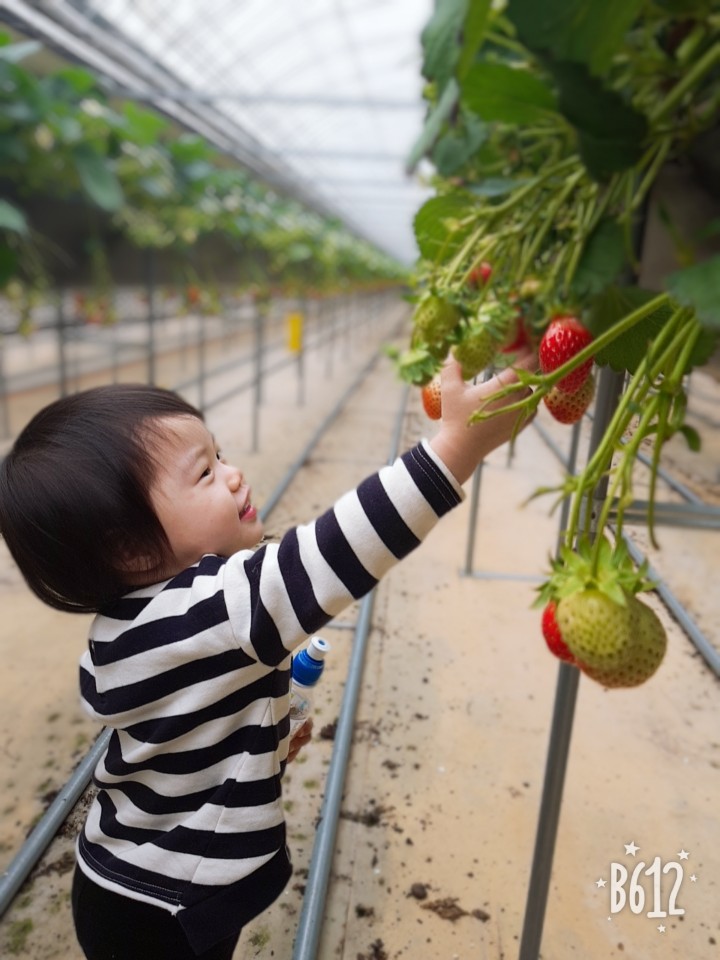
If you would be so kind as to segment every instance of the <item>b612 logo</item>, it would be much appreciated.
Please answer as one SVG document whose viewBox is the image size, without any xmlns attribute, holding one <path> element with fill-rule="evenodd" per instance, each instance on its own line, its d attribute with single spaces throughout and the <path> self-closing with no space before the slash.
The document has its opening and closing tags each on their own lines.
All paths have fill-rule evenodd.
<svg viewBox="0 0 720 960">
<path fill-rule="evenodd" d="M 610 914 L 618 913 L 628 905 L 632 913 L 639 914 L 645 912 L 646 905 L 651 907 L 646 913 L 647 918 L 661 918 L 684 915 L 685 909 L 679 906 L 677 900 L 684 877 L 684 871 L 680 862 L 670 861 L 663 864 L 660 857 L 656 856 L 648 867 L 644 861 L 639 861 L 631 872 L 621 863 L 613 861 L 610 865 Z"/>
<path fill-rule="evenodd" d="M 612 920 L 613 916 L 627 910 L 636 915 L 642 914 L 651 919 L 664 919 L 685 915 L 685 910 L 679 901 L 683 883 L 686 878 L 683 864 L 691 855 L 682 848 L 677 855 L 678 859 L 663 860 L 660 856 L 655 856 L 651 861 L 637 860 L 627 863 L 616 861 L 610 862 L 609 889 L 607 879 L 601 878 L 595 882 L 597 887 L 608 889 L 610 915 L 607 920 Z M 626 857 L 636 858 L 639 848 L 635 843 L 625 844 Z M 661 923 L 656 927 L 660 933 L 666 933 L 666 926 Z M 693 884 L 698 878 L 694 872 L 688 878 Z"/>
</svg>

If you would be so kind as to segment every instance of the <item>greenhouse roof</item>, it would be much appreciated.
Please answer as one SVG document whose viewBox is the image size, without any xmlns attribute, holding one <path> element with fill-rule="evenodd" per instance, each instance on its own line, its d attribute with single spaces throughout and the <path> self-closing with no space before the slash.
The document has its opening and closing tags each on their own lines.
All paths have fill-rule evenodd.
<svg viewBox="0 0 720 960">
<path fill-rule="evenodd" d="M 405 171 L 406 158 L 423 125 L 420 32 L 432 13 L 432 0 L 181 0 L 5 0 L 2 6 L 16 26 L 93 68 L 104 77 L 109 90 L 155 105 L 181 123 L 203 135 L 275 187 L 327 214 L 341 218 L 349 228 L 406 263 L 417 257 L 411 219 L 431 190 Z"/>
</svg>

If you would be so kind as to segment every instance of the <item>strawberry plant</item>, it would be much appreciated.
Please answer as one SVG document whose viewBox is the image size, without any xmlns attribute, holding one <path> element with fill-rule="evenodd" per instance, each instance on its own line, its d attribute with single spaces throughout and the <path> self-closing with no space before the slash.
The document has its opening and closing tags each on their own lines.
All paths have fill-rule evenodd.
<svg viewBox="0 0 720 960">
<path fill-rule="evenodd" d="M 665 278 L 665 290 L 643 290 L 637 283 L 644 221 L 654 185 L 664 167 L 698 151 L 717 123 L 720 100 L 720 20 L 710 0 L 635 0 L 610 6 L 603 0 L 506 0 L 441 0 L 422 35 L 428 111 L 425 127 L 407 162 L 411 169 L 424 156 L 434 164 L 436 194 L 417 211 L 414 224 L 420 259 L 416 272 L 417 298 L 431 294 L 458 307 L 464 319 L 449 337 L 420 336 L 415 325 L 412 343 L 438 356 L 459 350 L 462 332 L 482 324 L 482 317 L 508 309 L 513 319 L 482 358 L 487 365 L 512 363 L 502 346 L 517 343 L 519 315 L 528 341 L 539 345 L 540 373 L 521 375 L 521 384 L 502 389 L 507 396 L 530 385 L 534 394 L 513 404 L 519 415 L 543 403 L 562 423 L 575 422 L 593 398 L 593 364 L 625 375 L 627 386 L 582 472 L 566 478 L 553 492 L 570 503 L 563 546 L 539 602 L 556 602 L 559 620 L 598 594 L 645 639 L 618 648 L 616 660 L 594 659 L 569 622 L 568 649 L 590 676 L 607 685 L 635 684 L 652 673 L 663 653 L 660 631 L 636 594 L 649 586 L 622 553 L 623 514 L 633 499 L 633 468 L 641 447 L 651 446 L 647 524 L 655 546 L 654 507 L 658 470 L 664 443 L 680 433 L 694 450 L 700 438 L 685 422 L 687 374 L 716 351 L 720 329 L 720 256 L 694 262 L 687 242 L 679 247 L 679 269 Z M 586 505 L 607 483 L 607 493 L 594 519 Z M 611 517 L 616 531 L 613 549 L 602 535 Z M 472 421 L 494 415 L 480 408 Z"/>
</svg>

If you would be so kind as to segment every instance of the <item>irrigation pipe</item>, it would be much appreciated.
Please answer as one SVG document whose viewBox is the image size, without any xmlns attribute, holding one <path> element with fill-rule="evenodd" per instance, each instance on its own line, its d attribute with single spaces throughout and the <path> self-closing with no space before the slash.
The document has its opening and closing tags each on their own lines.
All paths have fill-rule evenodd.
<svg viewBox="0 0 720 960">
<path fill-rule="evenodd" d="M 100 734 L 88 753 L 80 762 L 65 785 L 60 791 L 0 878 L 0 917 L 5 913 L 23 883 L 50 843 L 91 780 L 94 769 L 107 747 L 112 731 L 106 728 Z M 314 446 L 340 413 L 350 397 L 360 386 L 381 355 L 378 351 L 362 369 L 335 406 L 328 414 L 260 511 L 261 518 L 265 520 L 276 506 L 294 478 L 307 460 Z"/>
<path fill-rule="evenodd" d="M 291 960 L 315 960 L 319 941 L 340 811 L 354 728 L 355 719 L 376 592 L 375 588 L 362 599 L 354 636 L 346 683 L 339 714 L 330 766 L 303 899 L 303 905 Z M 397 455 L 409 388 L 406 386 L 398 413 L 388 462 L 392 462 Z"/>
</svg>

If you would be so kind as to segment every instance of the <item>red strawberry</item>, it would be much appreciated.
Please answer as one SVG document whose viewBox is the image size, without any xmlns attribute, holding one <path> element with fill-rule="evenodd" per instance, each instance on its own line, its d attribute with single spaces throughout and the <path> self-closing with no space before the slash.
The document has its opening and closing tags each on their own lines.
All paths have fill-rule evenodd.
<svg viewBox="0 0 720 960">
<path fill-rule="evenodd" d="M 467 282 L 471 287 L 477 288 L 486 284 L 489 280 L 492 273 L 492 265 L 484 261 L 472 269 L 468 275 Z"/>
<path fill-rule="evenodd" d="M 435 376 L 429 383 L 422 387 L 421 394 L 422 401 L 425 412 L 430 419 L 437 420 L 441 419 L 441 395 L 440 376 Z"/>
<path fill-rule="evenodd" d="M 543 611 L 541 623 L 543 635 L 550 651 L 561 660 L 575 665 L 576 661 L 574 656 L 567 646 L 562 637 L 555 615 L 557 605 L 555 601 L 551 599 L 545 607 Z"/>
<path fill-rule="evenodd" d="M 552 416 L 562 424 L 573 424 L 579 420 L 588 408 L 594 396 L 595 386 L 594 378 L 589 377 L 575 393 L 567 394 L 557 386 L 553 387 L 543 399 Z"/>
<path fill-rule="evenodd" d="M 538 353 L 540 367 L 543 373 L 550 373 L 562 366 L 590 343 L 593 338 L 589 331 L 573 316 L 557 316 L 550 323 L 541 340 Z M 591 357 L 557 383 L 558 388 L 568 395 L 580 389 L 590 373 L 593 362 Z"/>
</svg>

